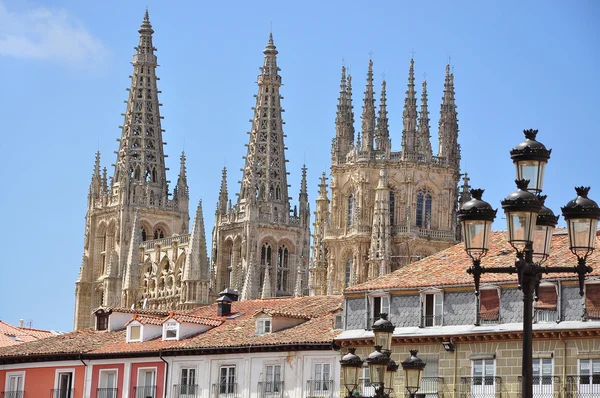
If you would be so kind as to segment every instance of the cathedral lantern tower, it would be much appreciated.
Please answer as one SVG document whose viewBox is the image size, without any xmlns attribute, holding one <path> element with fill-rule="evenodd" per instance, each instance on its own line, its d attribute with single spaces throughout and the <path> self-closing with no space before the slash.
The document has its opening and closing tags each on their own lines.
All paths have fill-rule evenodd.
<svg viewBox="0 0 600 398">
<path fill-rule="evenodd" d="M 376 111 L 373 71 L 373 62 L 369 61 L 361 118 L 361 133 L 354 137 L 351 89 L 351 78 L 343 67 L 335 125 L 330 182 L 330 203 L 328 211 L 321 209 L 328 200 L 324 189 L 318 199 L 312 253 L 310 281 L 310 294 L 340 293 L 347 287 L 383 275 L 418 259 L 444 249 L 455 243 L 460 234 L 456 219 L 460 154 L 456 108 L 454 100 L 454 77 L 447 65 L 439 125 L 439 156 L 433 156 L 430 139 L 426 81 L 422 82 L 421 109 L 418 113 L 415 83 L 415 63 L 411 58 L 408 73 L 408 82 L 405 94 L 402 126 L 394 141 L 401 144 L 400 150 L 392 150 L 392 134 L 388 118 L 388 93 L 392 91 L 383 80 L 381 87 L 381 98 Z"/>
<path fill-rule="evenodd" d="M 93 326 L 92 310 L 99 306 L 135 306 L 160 309 L 176 309 L 185 302 L 196 302 L 207 295 L 209 277 L 204 275 L 205 285 L 200 284 L 202 263 L 208 275 L 208 264 L 206 257 L 198 259 L 195 273 L 186 274 L 188 286 L 196 286 L 186 298 L 181 295 L 183 265 L 188 254 L 189 231 L 189 195 L 186 176 L 185 154 L 181 155 L 179 176 L 173 192 L 169 192 L 164 147 L 156 73 L 157 61 L 153 44 L 153 30 L 147 9 L 139 31 L 139 43 L 133 56 L 133 70 L 123 125 L 112 179 L 108 183 L 105 168 L 100 172 L 100 153 L 97 154 L 89 193 L 85 227 L 84 252 L 79 274 L 76 283 L 75 330 Z"/>
<path fill-rule="evenodd" d="M 310 216 L 306 186 L 306 168 L 303 169 L 299 206 L 290 207 L 288 189 L 282 114 L 280 90 L 281 78 L 277 64 L 277 51 L 271 34 L 264 50 L 264 62 L 257 80 L 258 87 L 249 141 L 237 203 L 225 210 L 223 205 L 226 195 L 226 180 L 221 183 L 221 193 L 213 231 L 212 265 L 214 294 L 228 286 L 241 292 L 241 299 L 278 296 L 292 296 L 297 288 L 296 278 L 303 278 L 301 287 L 307 286 L 307 278 L 309 250 L 309 222 Z"/>
</svg>

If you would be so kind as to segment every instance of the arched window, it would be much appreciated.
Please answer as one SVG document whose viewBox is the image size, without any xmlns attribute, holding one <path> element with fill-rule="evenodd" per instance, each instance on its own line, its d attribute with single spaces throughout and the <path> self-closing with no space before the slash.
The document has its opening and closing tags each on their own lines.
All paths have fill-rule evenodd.
<svg viewBox="0 0 600 398">
<path fill-rule="evenodd" d="M 345 267 L 345 287 L 349 287 L 351 282 L 352 262 L 352 257 L 350 257 L 346 260 Z"/>
<path fill-rule="evenodd" d="M 393 191 L 390 191 L 389 196 L 389 203 L 390 221 L 389 219 L 390 226 L 394 226 L 395 222 L 395 195 Z"/>
<path fill-rule="evenodd" d="M 165 237 L 165 234 L 163 229 L 161 228 L 156 228 L 154 232 L 154 239 L 161 239 Z"/>
<path fill-rule="evenodd" d="M 420 190 L 417 195 L 416 218 L 416 226 L 424 228 L 431 228 L 432 202 L 432 198 L 430 194 L 425 190 Z"/>
<path fill-rule="evenodd" d="M 277 265 L 277 292 L 287 292 L 288 288 L 289 264 L 289 252 L 287 247 L 284 245 L 279 248 L 278 252 Z"/>
<path fill-rule="evenodd" d="M 259 291 L 261 294 L 264 282 L 265 274 L 267 269 L 271 264 L 272 254 L 272 250 L 271 246 L 266 242 L 261 249 L 260 272 L 260 280 Z"/>
<path fill-rule="evenodd" d="M 146 241 L 147 239 L 147 232 L 145 228 L 143 226 L 141 229 L 142 241 Z"/>
<path fill-rule="evenodd" d="M 355 207 L 356 207 L 354 195 L 350 194 L 348 198 L 347 211 L 347 225 L 348 227 L 352 227 L 354 223 L 355 215 Z"/>
</svg>

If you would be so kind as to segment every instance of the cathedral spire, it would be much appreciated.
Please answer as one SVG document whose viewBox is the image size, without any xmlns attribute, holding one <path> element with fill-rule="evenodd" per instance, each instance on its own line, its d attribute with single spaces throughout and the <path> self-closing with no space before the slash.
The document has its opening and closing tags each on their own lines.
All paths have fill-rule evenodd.
<svg viewBox="0 0 600 398">
<path fill-rule="evenodd" d="M 271 282 L 270 271 L 270 265 L 267 261 L 267 263 L 265 267 L 265 274 L 263 282 L 262 290 L 261 295 L 261 299 L 265 299 L 273 297 L 272 296 Z"/>
<path fill-rule="evenodd" d="M 183 150 L 180 159 L 180 169 L 177 184 L 174 190 L 174 199 L 176 199 L 181 206 L 187 207 L 189 203 L 189 188 L 187 183 L 186 160 L 185 152 Z"/>
<path fill-rule="evenodd" d="M 362 123 L 361 131 L 362 135 L 362 150 L 372 150 L 373 148 L 375 131 L 375 94 L 373 88 L 373 63 L 371 59 L 369 62 L 367 77 L 366 90 L 364 94 L 364 100 L 362 116 L 361 115 Z"/>
<path fill-rule="evenodd" d="M 327 254 L 324 242 L 326 226 L 328 218 L 328 214 L 329 200 L 327 196 L 327 179 L 326 174 L 324 171 L 320 179 L 319 192 L 316 202 L 316 208 L 313 226 L 312 254 L 311 256 L 309 278 L 309 295 L 323 295 L 327 294 L 328 280 Z"/>
<path fill-rule="evenodd" d="M 279 206 L 289 213 L 288 191 L 282 114 L 283 110 L 280 103 L 281 98 L 279 91 L 281 84 L 281 78 L 278 73 L 277 61 L 276 56 L 278 52 L 273 42 L 273 38 L 271 34 L 267 45 L 263 51 L 264 55 L 264 63 L 261 69 L 261 73 L 258 77 L 258 90 L 247 153 L 241 186 L 239 201 L 246 203 L 255 193 L 254 180 L 258 189 L 258 200 L 272 203 Z"/>
<path fill-rule="evenodd" d="M 376 149 L 382 151 L 388 151 L 391 146 L 389 136 L 389 129 L 387 113 L 386 98 L 386 82 L 384 79 L 381 86 L 381 97 L 379 107 L 379 112 L 377 120 L 377 124 L 375 136 Z"/>
<path fill-rule="evenodd" d="M 249 265 L 245 277 L 241 295 L 240 298 L 241 301 L 246 301 L 255 299 L 257 296 L 257 290 L 254 278 L 256 274 L 256 268 L 254 265 L 254 259 L 252 255 L 249 260 Z"/>
<path fill-rule="evenodd" d="M 348 80 L 351 76 L 346 76 L 346 67 L 342 65 L 340 88 L 335 122 L 336 136 L 332 150 L 332 160 L 337 163 L 342 163 L 345 161 L 345 157 L 353 146 L 354 136 L 353 124 L 351 112 L 351 101 L 349 91 Z"/>
<path fill-rule="evenodd" d="M 219 200 L 218 205 L 217 212 L 223 215 L 227 212 L 228 202 L 227 175 L 227 168 L 223 166 L 221 185 L 219 193 Z"/>
<path fill-rule="evenodd" d="M 457 143 L 458 137 L 458 123 L 456 107 L 454 95 L 454 77 L 450 70 L 449 63 L 446 68 L 444 91 L 440 112 L 439 127 L 439 149 L 438 156 L 445 159 L 446 164 L 451 166 L 458 167 L 460 160 L 460 149 Z"/>
<path fill-rule="evenodd" d="M 204 298 L 200 296 L 200 290 L 196 286 L 196 282 L 201 280 L 204 281 L 209 281 L 209 268 L 202 205 L 202 199 L 198 204 L 195 217 L 190 236 L 188 252 L 186 257 L 182 276 L 183 287 L 185 294 L 185 303 L 200 303 Z M 184 298 L 182 295 L 182 301 Z"/>
<path fill-rule="evenodd" d="M 113 191 L 115 195 L 126 190 L 133 201 L 140 203 L 142 199 L 135 196 L 140 195 L 149 195 L 164 205 L 166 204 L 167 184 L 165 161 L 158 96 L 156 70 L 157 62 L 152 41 L 153 32 L 147 10 L 139 31 L 139 43 L 134 54 L 132 63 L 134 67 L 125 116 L 115 168 L 113 185 L 121 188 Z M 134 189 L 135 186 L 141 186 L 145 189 Z"/>
<path fill-rule="evenodd" d="M 422 89 L 421 104 L 417 134 L 417 149 L 419 156 L 422 156 L 428 162 L 432 156 L 432 151 L 430 139 L 430 134 L 429 115 L 427 101 L 428 101 L 427 92 L 427 83 L 425 79 L 422 84 Z"/>
<path fill-rule="evenodd" d="M 414 59 L 411 58 L 409 72 L 408 83 L 403 114 L 402 148 L 402 155 L 405 160 L 413 160 L 416 148 L 416 136 L 417 114 L 417 103 L 414 81 Z"/>
<path fill-rule="evenodd" d="M 390 219 L 390 194 L 387 179 L 387 170 L 383 167 L 380 171 L 379 181 L 375 191 L 375 201 L 373 217 L 373 225 L 371 239 L 371 244 L 370 259 L 372 266 L 370 273 L 370 277 L 374 277 L 381 276 L 389 272 L 388 266 L 390 259 L 390 240 L 391 236 Z"/>
<path fill-rule="evenodd" d="M 101 188 L 102 184 L 100 170 L 100 152 L 96 152 L 95 158 L 94 169 L 92 176 L 90 185 L 89 190 L 90 195 L 94 198 L 98 198 L 101 192 Z"/>
</svg>

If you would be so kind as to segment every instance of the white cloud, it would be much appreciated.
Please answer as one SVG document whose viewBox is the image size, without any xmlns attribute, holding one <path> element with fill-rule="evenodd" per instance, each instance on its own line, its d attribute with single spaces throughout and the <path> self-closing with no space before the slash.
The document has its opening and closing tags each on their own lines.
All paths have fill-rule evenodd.
<svg viewBox="0 0 600 398">
<path fill-rule="evenodd" d="M 103 60 L 109 53 L 100 40 L 92 36 L 80 22 L 66 11 L 41 7 L 33 8 L 23 12 L 15 12 L 8 10 L 4 2 L 0 0 L 0 56 L 58 61 L 78 66 L 88 65 L 92 66 Z"/>
</svg>

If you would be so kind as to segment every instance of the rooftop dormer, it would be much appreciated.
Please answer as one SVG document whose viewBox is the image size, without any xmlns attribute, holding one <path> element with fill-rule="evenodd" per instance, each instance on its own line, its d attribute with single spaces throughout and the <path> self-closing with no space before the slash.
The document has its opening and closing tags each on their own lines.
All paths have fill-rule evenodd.
<svg viewBox="0 0 600 398">
<path fill-rule="evenodd" d="M 190 315 L 178 314 L 171 312 L 168 318 L 164 320 L 162 324 L 163 328 L 162 335 L 162 340 L 180 340 L 188 336 L 202 333 L 206 331 L 222 324 L 222 321 L 213 319 Z"/>
<path fill-rule="evenodd" d="M 275 332 L 297 326 L 312 318 L 312 316 L 305 314 L 270 309 L 266 308 L 267 309 L 262 309 L 255 312 L 254 316 L 256 320 L 256 335 L 262 335 Z"/>
<path fill-rule="evenodd" d="M 163 330 L 162 325 L 163 320 L 161 318 L 148 316 L 144 315 L 134 314 L 133 318 L 125 325 L 127 328 L 127 342 L 143 342 L 161 336 Z"/>
</svg>

